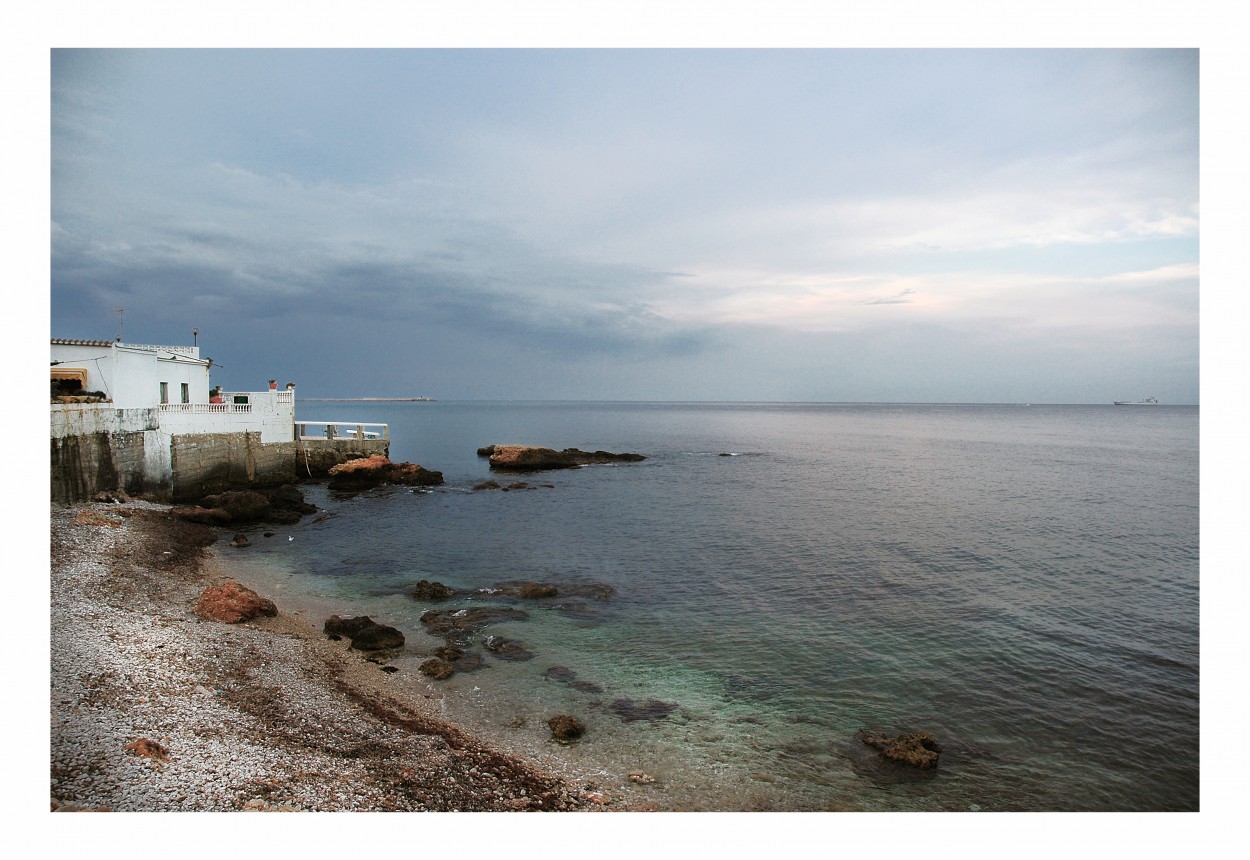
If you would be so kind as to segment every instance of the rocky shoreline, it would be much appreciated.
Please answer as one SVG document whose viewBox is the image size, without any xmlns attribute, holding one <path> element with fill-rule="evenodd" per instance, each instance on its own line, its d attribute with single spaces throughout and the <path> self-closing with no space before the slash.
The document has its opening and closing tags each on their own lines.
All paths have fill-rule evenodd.
<svg viewBox="0 0 1250 860">
<path fill-rule="evenodd" d="M 232 625 L 196 615 L 196 604 L 206 588 L 230 579 L 210 546 L 218 537 L 210 527 L 171 516 L 166 506 L 130 501 L 51 508 L 51 804 L 53 811 L 566 811 L 600 809 L 596 795 L 534 764 L 503 753 L 441 717 L 432 702 L 397 695 L 388 675 L 343 641 L 332 641 L 301 619 L 282 612 Z"/>
</svg>

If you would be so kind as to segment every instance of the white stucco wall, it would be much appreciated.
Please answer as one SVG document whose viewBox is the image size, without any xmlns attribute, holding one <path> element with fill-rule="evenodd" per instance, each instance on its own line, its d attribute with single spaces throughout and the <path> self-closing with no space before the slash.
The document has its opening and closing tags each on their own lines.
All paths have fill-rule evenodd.
<svg viewBox="0 0 1250 860">
<path fill-rule="evenodd" d="M 78 368 L 87 370 L 86 391 L 104 391 L 115 408 L 124 409 L 155 406 L 161 404 L 161 383 L 166 383 L 169 403 L 182 403 L 182 385 L 187 385 L 187 403 L 208 403 L 210 386 L 208 362 L 199 359 L 199 347 L 144 345 L 117 343 L 99 345 L 53 344 L 51 348 L 51 361 L 60 363 L 53 367 L 59 370 Z"/>
<path fill-rule="evenodd" d="M 111 398 L 114 392 L 113 375 L 114 362 L 112 346 L 69 345 L 53 344 L 51 348 L 51 360 L 58 363 L 53 369 L 82 369 L 87 371 L 86 391 L 102 391 Z"/>
</svg>

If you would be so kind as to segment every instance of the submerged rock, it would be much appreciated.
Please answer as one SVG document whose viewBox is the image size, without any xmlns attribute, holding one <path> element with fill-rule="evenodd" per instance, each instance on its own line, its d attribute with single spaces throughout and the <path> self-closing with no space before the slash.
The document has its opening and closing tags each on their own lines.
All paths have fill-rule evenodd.
<svg viewBox="0 0 1250 860">
<path fill-rule="evenodd" d="M 938 766 L 940 753 L 942 748 L 933 734 L 926 731 L 907 733 L 894 736 L 889 736 L 882 733 L 871 733 L 864 731 L 857 735 L 867 745 L 877 750 L 888 760 L 919 769 L 933 769 Z"/>
<path fill-rule="evenodd" d="M 511 581 L 497 584 L 482 592 L 494 596 L 514 597 L 524 599 L 540 599 L 556 597 L 559 593 L 557 586 L 551 584 L 528 581 Z"/>
<path fill-rule="evenodd" d="M 420 620 L 432 634 L 445 636 L 455 633 L 471 633 L 479 631 L 490 625 L 511 621 L 526 621 L 530 616 L 524 611 L 508 607 L 472 607 L 456 609 L 429 610 L 422 615 Z"/>
<path fill-rule="evenodd" d="M 567 743 L 583 736 L 586 730 L 584 724 L 571 715 L 561 714 L 548 720 L 548 725 L 551 730 L 553 739 L 562 743 Z"/>
<path fill-rule="evenodd" d="M 482 664 L 483 659 L 481 655 L 476 653 L 469 653 L 458 647 L 452 646 L 444 646 L 435 650 L 435 655 L 450 664 L 458 672 L 472 672 L 479 668 Z"/>
<path fill-rule="evenodd" d="M 496 636 L 487 636 L 483 643 L 485 648 L 499 659 L 510 661 L 523 661 L 531 659 L 536 656 L 518 641 Z"/>
<path fill-rule="evenodd" d="M 595 693 L 603 693 L 603 688 L 597 684 L 587 681 L 579 680 L 575 671 L 569 668 L 561 666 L 552 666 L 543 672 L 542 678 L 552 680 L 565 684 L 571 688 L 582 692 Z"/>
<path fill-rule="evenodd" d="M 422 674 L 435 680 L 442 680 L 452 676 L 455 670 L 452 664 L 446 660 L 438 657 L 434 657 L 423 662 L 419 665 L 419 670 Z"/>
<path fill-rule="evenodd" d="M 607 707 L 625 722 L 631 722 L 640 720 L 657 721 L 665 719 L 679 707 L 676 703 L 671 703 L 656 699 L 634 700 L 623 698 L 619 698 L 612 701 Z"/>
</svg>

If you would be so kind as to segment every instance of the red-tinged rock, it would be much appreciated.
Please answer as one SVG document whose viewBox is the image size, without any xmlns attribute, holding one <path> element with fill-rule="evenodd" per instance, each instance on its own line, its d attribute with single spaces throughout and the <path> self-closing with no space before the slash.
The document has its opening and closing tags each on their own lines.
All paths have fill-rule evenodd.
<svg viewBox="0 0 1250 860">
<path fill-rule="evenodd" d="M 443 484 L 443 473 L 425 469 L 416 463 L 394 463 L 384 456 L 375 454 L 333 466 L 329 471 L 331 489 L 342 491 L 360 491 L 387 483 L 414 486 L 434 486 Z"/>
<path fill-rule="evenodd" d="M 494 445 L 489 456 L 489 463 L 492 468 L 508 470 L 527 471 L 554 469 L 577 468 L 578 464 L 571 455 L 545 447 L 521 445 Z"/>
<path fill-rule="evenodd" d="M 104 515 L 92 509 L 84 509 L 76 515 L 75 522 L 82 525 L 119 527 L 121 525 L 120 521 L 115 521 Z"/>
<path fill-rule="evenodd" d="M 254 591 L 233 580 L 228 580 L 223 584 L 206 588 L 197 603 L 195 610 L 196 614 L 209 619 L 226 623 L 239 623 L 250 620 L 260 615 L 275 616 L 278 609 L 272 601 L 262 597 Z"/>
<path fill-rule="evenodd" d="M 574 448 L 569 448 L 559 451 L 549 448 L 527 445 L 493 445 L 478 450 L 479 456 L 488 451 L 490 467 L 501 470 L 524 471 L 576 468 L 585 465 L 630 462 L 639 462 L 646 459 L 643 455 L 632 453 L 616 453 L 600 450 L 589 452 Z"/>
<path fill-rule="evenodd" d="M 169 750 L 159 743 L 147 738 L 141 738 L 125 745 L 124 749 L 131 754 L 161 762 L 168 762 Z"/>
</svg>

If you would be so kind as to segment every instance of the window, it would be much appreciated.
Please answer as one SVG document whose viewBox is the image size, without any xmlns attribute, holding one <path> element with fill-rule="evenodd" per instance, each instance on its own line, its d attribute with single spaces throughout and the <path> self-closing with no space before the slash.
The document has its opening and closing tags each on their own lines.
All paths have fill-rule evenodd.
<svg viewBox="0 0 1250 860">
<path fill-rule="evenodd" d="M 181 402 L 184 404 L 190 404 L 189 389 L 189 384 L 184 382 L 185 383 L 181 383 Z"/>
<path fill-rule="evenodd" d="M 160 404 L 169 404 L 168 386 L 168 382 L 160 382 Z"/>
</svg>

